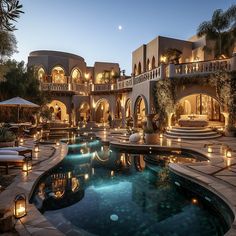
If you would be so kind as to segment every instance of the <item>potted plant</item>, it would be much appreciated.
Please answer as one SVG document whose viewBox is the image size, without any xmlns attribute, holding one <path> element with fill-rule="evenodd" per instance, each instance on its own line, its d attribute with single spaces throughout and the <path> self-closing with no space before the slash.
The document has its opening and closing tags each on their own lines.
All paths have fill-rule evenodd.
<svg viewBox="0 0 236 236">
<path fill-rule="evenodd" d="M 3 147 L 14 146 L 15 142 L 15 138 L 16 138 L 13 132 L 11 131 L 6 127 L 0 127 L 0 147 Z"/>
<path fill-rule="evenodd" d="M 153 126 L 152 120 L 154 116 L 153 114 L 149 114 L 148 116 L 147 114 L 147 122 L 143 129 L 145 142 L 147 144 L 156 144 L 158 141 L 158 136 L 157 129 L 155 130 Z"/>
</svg>

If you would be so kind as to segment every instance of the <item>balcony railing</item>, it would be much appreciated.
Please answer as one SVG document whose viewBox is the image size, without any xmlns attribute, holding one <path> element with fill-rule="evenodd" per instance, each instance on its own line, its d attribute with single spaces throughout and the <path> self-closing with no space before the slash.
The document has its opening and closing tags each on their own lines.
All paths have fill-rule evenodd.
<svg viewBox="0 0 236 236">
<path fill-rule="evenodd" d="M 176 76 L 190 75 L 208 73 L 213 73 L 217 71 L 222 70 L 230 71 L 231 69 L 231 59 L 221 59 L 223 60 L 204 61 L 199 62 L 187 63 L 183 64 L 175 65 L 174 74 Z"/>
<path fill-rule="evenodd" d="M 162 66 L 160 66 L 152 70 L 139 75 L 133 78 L 133 84 L 135 85 L 143 82 L 149 80 L 157 80 L 161 78 L 162 74 L 161 71 L 162 73 Z"/>
<path fill-rule="evenodd" d="M 133 82 L 132 78 L 128 78 L 130 79 L 127 79 L 120 81 L 117 82 L 117 90 L 126 89 L 132 88 L 133 84 Z"/>
<path fill-rule="evenodd" d="M 117 88 L 116 84 L 92 84 L 91 89 L 92 92 L 104 92 L 116 90 L 116 86 Z"/>
<path fill-rule="evenodd" d="M 45 91 L 45 90 L 58 91 L 69 91 L 70 89 L 70 88 L 69 84 L 65 83 L 42 83 L 41 85 L 41 89 Z"/>
</svg>

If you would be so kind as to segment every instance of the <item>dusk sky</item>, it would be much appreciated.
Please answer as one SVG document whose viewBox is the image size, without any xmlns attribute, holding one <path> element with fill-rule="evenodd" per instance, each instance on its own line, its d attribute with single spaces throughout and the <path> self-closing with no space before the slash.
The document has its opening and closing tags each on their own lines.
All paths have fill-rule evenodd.
<svg viewBox="0 0 236 236">
<path fill-rule="evenodd" d="M 131 56 L 133 51 L 140 46 L 147 43 L 159 35 L 183 39 L 187 39 L 196 33 L 196 29 L 203 20 L 210 20 L 214 10 L 220 8 L 224 10 L 236 2 L 233 0 L 200 0 L 196 1 L 188 0 L 66 0 L 21 0 L 25 14 L 22 14 L 16 26 L 18 29 L 15 33 L 18 43 L 18 49 L 19 53 L 14 54 L 13 58 L 19 61 L 24 60 L 26 63 L 28 55 L 31 51 L 40 50 L 54 50 L 67 52 L 79 55 L 83 57 L 89 66 L 93 66 L 95 61 L 119 62 L 121 69 L 125 69 L 128 76 L 131 72 Z"/>
</svg>

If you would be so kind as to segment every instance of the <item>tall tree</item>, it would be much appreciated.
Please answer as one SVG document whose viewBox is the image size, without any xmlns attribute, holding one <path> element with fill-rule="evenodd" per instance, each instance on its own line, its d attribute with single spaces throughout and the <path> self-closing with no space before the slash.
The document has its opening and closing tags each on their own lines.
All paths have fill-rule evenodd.
<svg viewBox="0 0 236 236">
<path fill-rule="evenodd" d="M 232 43 L 228 41 L 230 35 L 230 40 L 232 40 L 231 33 L 232 24 L 234 21 L 236 14 L 236 5 L 232 5 L 229 9 L 224 12 L 222 9 L 218 9 L 213 12 L 212 19 L 209 21 L 205 21 L 200 24 L 197 30 L 197 34 L 199 37 L 204 36 L 206 36 L 206 39 L 211 40 L 215 42 L 215 47 L 214 49 L 216 58 L 220 57 L 223 53 L 228 54 L 228 47 L 226 47 L 226 42 L 228 46 Z M 212 48 L 207 47 L 204 49 L 208 50 L 212 50 Z"/>
<path fill-rule="evenodd" d="M 12 31 L 16 30 L 16 28 L 14 24 L 14 22 L 16 22 L 20 16 L 21 13 L 23 13 L 22 8 L 23 7 L 18 0 L 0 0 L 0 28 L 1 30 Z"/>
</svg>

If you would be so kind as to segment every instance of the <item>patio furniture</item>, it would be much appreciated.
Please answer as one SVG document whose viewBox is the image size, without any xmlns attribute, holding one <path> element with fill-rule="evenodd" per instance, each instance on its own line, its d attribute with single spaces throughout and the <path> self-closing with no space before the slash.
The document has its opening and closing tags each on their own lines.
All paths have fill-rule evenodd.
<svg viewBox="0 0 236 236">
<path fill-rule="evenodd" d="M 0 151 L 5 150 L 9 150 L 18 152 L 19 154 L 20 155 L 31 158 L 32 160 L 32 149 L 31 149 L 27 147 L 24 147 L 20 146 L 18 147 L 8 147 L 0 148 Z"/>
<path fill-rule="evenodd" d="M 18 155 L 19 153 L 17 151 L 13 150 L 9 150 L 5 149 L 6 150 L 0 150 L 0 155 Z"/>
<path fill-rule="evenodd" d="M 8 174 L 8 170 L 10 165 L 19 166 L 23 166 L 23 165 L 25 161 L 25 157 L 20 155 L 0 155 L 0 166 L 5 166 L 6 170 L 6 174 Z"/>
<path fill-rule="evenodd" d="M 178 121 L 178 124 L 182 127 L 204 127 L 208 126 L 208 122 L 207 115 L 189 114 L 191 115 L 181 115 L 181 117 Z"/>
</svg>

